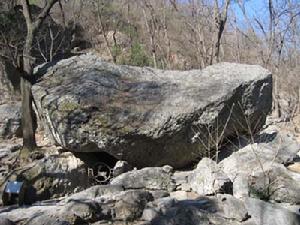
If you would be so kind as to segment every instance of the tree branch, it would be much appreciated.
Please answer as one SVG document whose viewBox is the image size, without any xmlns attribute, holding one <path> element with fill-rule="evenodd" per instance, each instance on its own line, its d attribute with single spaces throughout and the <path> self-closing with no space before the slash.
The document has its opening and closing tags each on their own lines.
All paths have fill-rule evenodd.
<svg viewBox="0 0 300 225">
<path fill-rule="evenodd" d="M 46 5 L 42 11 L 38 16 L 33 25 L 33 30 L 35 30 L 39 29 L 39 28 L 45 19 L 48 15 L 51 9 L 54 5 L 54 4 L 58 2 L 60 0 L 48 0 L 46 4 Z"/>
<path fill-rule="evenodd" d="M 28 0 L 22 0 L 23 14 L 25 18 L 27 27 L 28 30 L 32 28 L 32 15 L 30 11 L 30 5 Z"/>
</svg>

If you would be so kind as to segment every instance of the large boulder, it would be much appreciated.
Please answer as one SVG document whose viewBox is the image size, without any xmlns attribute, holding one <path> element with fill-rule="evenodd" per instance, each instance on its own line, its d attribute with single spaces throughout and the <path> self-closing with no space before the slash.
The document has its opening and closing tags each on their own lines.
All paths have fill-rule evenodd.
<svg viewBox="0 0 300 225">
<path fill-rule="evenodd" d="M 71 151 L 88 152 L 105 151 L 120 160 L 124 160 L 136 167 L 170 165 L 176 168 L 185 166 L 194 161 L 198 157 L 206 156 L 210 146 L 215 145 L 215 136 L 219 142 L 224 138 L 246 132 L 259 130 L 264 123 L 266 115 L 270 112 L 272 99 L 272 77 L 270 72 L 259 66 L 223 63 L 208 67 L 203 70 L 181 71 L 166 71 L 149 68 L 143 68 L 115 65 L 103 61 L 93 54 L 86 54 L 61 61 L 54 66 L 49 68 L 41 81 L 33 87 L 33 94 L 43 126 L 58 144 Z"/>
</svg>

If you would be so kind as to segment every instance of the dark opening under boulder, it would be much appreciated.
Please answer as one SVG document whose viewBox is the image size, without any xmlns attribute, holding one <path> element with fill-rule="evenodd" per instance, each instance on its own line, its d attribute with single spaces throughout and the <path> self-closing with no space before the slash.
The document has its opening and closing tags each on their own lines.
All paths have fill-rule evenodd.
<svg viewBox="0 0 300 225">
<path fill-rule="evenodd" d="M 41 81 L 33 86 L 33 93 L 40 117 L 43 125 L 55 142 L 67 149 L 77 152 L 88 152 L 105 151 L 120 160 L 124 160 L 137 167 L 150 166 L 159 166 L 168 164 L 176 168 L 185 166 L 199 158 L 205 156 L 210 147 L 215 145 L 216 141 L 221 142 L 224 138 L 251 131 L 253 133 L 261 128 L 265 121 L 266 115 L 270 112 L 272 103 L 272 77 L 270 72 L 257 65 L 245 65 L 230 63 L 222 63 L 208 67 L 203 70 L 181 71 L 168 71 L 111 64 L 103 61 L 92 54 L 87 54 L 60 61 L 54 66 L 49 68 Z"/>
</svg>

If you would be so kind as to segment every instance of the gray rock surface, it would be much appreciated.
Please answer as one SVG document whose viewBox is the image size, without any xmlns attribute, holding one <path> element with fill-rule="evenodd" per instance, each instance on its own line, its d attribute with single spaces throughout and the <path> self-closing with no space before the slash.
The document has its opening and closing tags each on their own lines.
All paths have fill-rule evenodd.
<svg viewBox="0 0 300 225">
<path fill-rule="evenodd" d="M 224 218 L 229 219 L 236 220 L 240 222 L 246 221 L 250 216 L 244 204 L 244 202 L 236 198 L 231 195 L 226 194 L 224 195 L 221 194 L 216 196 L 218 204 L 218 210 L 217 214 L 218 214 Z"/>
<path fill-rule="evenodd" d="M 16 223 L 14 223 L 8 219 L 6 218 L 0 218 L 0 225 L 13 225 Z"/>
<path fill-rule="evenodd" d="M 146 213 L 145 218 L 150 219 L 151 224 L 156 225 L 172 225 L 183 224 L 187 225 L 210 224 L 220 225 L 222 224 L 239 225 L 243 224 L 243 221 L 247 220 L 249 216 L 243 202 L 228 195 L 221 195 L 219 196 L 206 198 L 200 197 L 197 199 L 190 199 L 178 201 L 170 198 L 159 199 L 153 202 L 148 204 L 148 208 L 145 209 Z M 150 214 L 150 210 L 152 210 L 152 213 Z M 153 213 L 153 211 L 157 213 Z M 146 215 L 149 214 L 148 217 Z"/>
<path fill-rule="evenodd" d="M 25 222 L 30 225 L 37 225 L 44 224 L 48 225 L 77 224 L 91 224 L 98 225 L 102 224 L 135 225 L 198 225 L 200 224 L 227 225 L 300 225 L 299 215 L 274 204 L 267 203 L 256 199 L 248 198 L 244 201 L 237 199 L 230 195 L 225 195 L 221 194 L 209 197 L 188 198 L 184 200 L 179 200 L 169 197 L 154 199 L 149 191 L 141 190 L 133 190 L 123 191 L 115 189 L 109 194 L 109 186 L 98 186 L 84 191 L 80 194 L 84 198 L 77 198 L 79 193 L 66 199 L 60 201 L 44 202 L 30 206 L 18 208 L 13 207 L 4 209 L 0 209 L 0 218 L 6 218 L 14 222 Z"/>
<path fill-rule="evenodd" d="M 297 155 L 300 147 L 292 135 L 284 132 L 274 132 L 271 127 L 262 132 L 260 138 L 256 140 L 257 143 L 247 145 L 219 163 L 220 166 L 233 183 L 233 193 L 236 198 L 244 198 L 250 195 L 265 200 L 273 200 L 279 202 L 289 202 L 293 204 L 299 204 L 299 197 L 300 178 L 299 174 L 289 171 L 284 165 L 292 162 L 298 157 Z"/>
<path fill-rule="evenodd" d="M 70 150 L 84 152 L 105 151 L 117 158 L 137 167 L 170 165 L 176 168 L 185 166 L 194 161 L 196 156 L 204 156 L 210 141 L 209 133 L 220 132 L 224 129 L 223 137 L 245 132 L 246 122 L 246 116 L 253 131 L 259 129 L 264 123 L 266 115 L 270 112 L 272 103 L 272 78 L 270 72 L 258 66 L 223 63 L 211 66 L 203 70 L 183 71 L 167 71 L 110 64 L 100 60 L 96 55 L 86 54 L 61 61 L 49 69 L 40 82 L 33 86 L 33 93 L 39 114 L 48 132 L 58 144 Z"/>
<path fill-rule="evenodd" d="M 101 196 L 106 195 L 112 195 L 120 192 L 125 190 L 121 186 L 111 185 L 95 185 L 97 186 L 93 186 L 85 190 L 72 195 L 65 200 L 66 202 L 75 201 L 84 201 L 90 199 L 94 199 Z"/>
<path fill-rule="evenodd" d="M 6 139 L 11 138 L 15 136 L 22 136 L 21 123 L 21 104 L 19 103 L 11 103 L 9 104 L 4 104 L 0 105 L 0 139 Z"/>
<path fill-rule="evenodd" d="M 0 62 L 0 104 L 7 103 L 13 101 L 19 100 L 21 99 L 20 90 L 20 73 L 11 63 L 6 60 L 3 60 L 1 57 Z"/>
<path fill-rule="evenodd" d="M 115 177 L 122 174 L 123 173 L 127 172 L 133 169 L 128 163 L 129 162 L 123 161 L 117 161 L 113 169 L 113 176 Z"/>
<path fill-rule="evenodd" d="M 249 198 L 245 201 L 245 205 L 249 213 L 252 217 L 253 221 L 254 220 L 256 225 L 262 225 L 260 224 L 267 225 L 299 225 L 300 223 L 300 216 L 295 213 L 293 213 L 279 206 L 265 202 L 257 199 Z"/>
<path fill-rule="evenodd" d="M 193 171 L 175 171 L 172 177 L 176 185 L 176 190 L 189 191 L 191 190 L 191 186 L 189 182 L 189 175 L 190 177 L 192 173 L 193 175 Z"/>
<path fill-rule="evenodd" d="M 58 155 L 54 154 L 45 156 L 41 159 L 30 162 L 23 163 L 18 160 L 19 150 L 15 150 L 12 144 L 12 149 L 8 155 L 2 158 L 0 157 L 0 195 L 1 197 L 7 181 L 24 181 L 28 190 L 26 191 L 25 202 L 30 203 L 37 201 L 62 197 L 69 194 L 72 194 L 76 191 L 83 190 L 89 186 L 89 182 L 87 174 L 86 168 L 82 161 L 74 156 L 72 153 L 62 153 Z M 15 145 L 16 149 L 19 145 Z M 0 154 L 1 156 L 1 147 L 0 149 Z"/>
<path fill-rule="evenodd" d="M 249 197 L 250 193 L 249 182 L 249 177 L 247 175 L 243 174 L 238 174 L 237 177 L 235 177 L 233 184 L 233 195 L 237 198 L 242 199 L 248 197 Z"/>
<path fill-rule="evenodd" d="M 96 198 L 90 196 L 95 194 L 94 189 L 87 189 L 85 192 L 85 198 L 78 199 L 75 195 L 70 198 L 59 201 L 50 201 L 38 203 L 32 206 L 26 206 L 17 208 L 13 207 L 0 210 L 0 218 L 6 218 L 14 222 L 26 222 L 26 224 L 35 225 L 47 224 L 56 225 L 68 224 L 73 225 L 78 224 L 90 224 L 99 221 L 130 221 L 139 219 L 142 215 L 144 209 L 149 201 L 153 200 L 152 196 L 148 191 L 142 190 L 117 191 L 113 194 L 102 193 L 98 193 Z M 91 195 L 86 193 L 90 191 L 94 193 Z M 104 187 L 98 188 L 98 190 L 103 190 Z"/>
<path fill-rule="evenodd" d="M 277 202 L 281 202 L 293 204 L 300 204 L 300 174 L 295 174 L 287 169 L 282 165 L 277 165 L 277 166 L 263 172 L 255 172 L 250 176 L 249 181 L 250 179 L 249 186 L 249 192 L 250 196 L 260 199 L 268 200 L 272 200 Z"/>
<path fill-rule="evenodd" d="M 148 221 L 152 221 L 153 220 L 160 215 L 159 214 L 155 209 L 150 208 L 146 208 L 143 212 L 142 216 L 142 220 Z"/>
<path fill-rule="evenodd" d="M 175 189 L 175 184 L 173 180 L 172 179 L 172 171 L 169 166 L 166 166 L 162 167 L 150 167 L 144 168 L 140 170 L 133 170 L 123 174 L 113 179 L 109 184 L 122 186 L 126 189 L 139 189 L 158 190 L 162 190 L 171 191 Z"/>
<path fill-rule="evenodd" d="M 24 179 L 37 190 L 36 194 L 37 200 L 41 200 L 45 199 L 62 197 L 69 194 L 73 194 L 75 190 L 78 191 L 82 190 L 88 187 L 89 183 L 87 175 L 86 168 L 84 164 L 81 160 L 77 158 L 71 153 L 65 153 L 58 155 L 52 155 L 39 160 L 27 165 L 17 176 L 17 179 L 22 180 Z"/>
<path fill-rule="evenodd" d="M 196 192 L 201 195 L 210 195 L 220 193 L 230 193 L 231 190 L 232 192 L 232 183 L 230 179 L 228 177 L 217 164 L 216 162 L 208 158 L 204 158 L 198 163 L 197 167 L 189 177 L 189 181 L 188 182 L 190 185 L 192 190 Z"/>
<path fill-rule="evenodd" d="M 187 200 L 189 199 L 194 200 L 200 197 L 201 196 L 197 193 L 192 191 L 175 191 L 170 193 L 170 197 L 171 197 L 177 200 Z"/>
<path fill-rule="evenodd" d="M 256 143 L 251 144 L 247 145 L 227 158 L 220 162 L 220 166 L 222 166 L 224 171 L 231 180 L 234 180 L 238 174 L 242 174 L 248 176 L 254 171 L 258 171 L 267 170 L 273 167 L 277 164 L 287 164 L 293 161 L 300 149 L 300 147 L 298 143 L 293 136 L 285 132 L 273 133 L 274 132 L 269 133 L 264 130 L 261 137 L 261 141 L 257 140 Z"/>
<path fill-rule="evenodd" d="M 152 201 L 153 199 L 152 195 L 147 191 L 141 190 L 131 190 L 123 192 L 122 192 L 113 198 L 117 201 L 114 208 L 115 217 L 118 219 L 128 221 L 132 221 L 137 219 L 141 217 L 146 206 L 148 202 Z"/>
<path fill-rule="evenodd" d="M 3 192 L 5 185 L 2 184 L 5 184 L 13 169 L 14 170 L 15 169 L 16 159 L 19 155 L 19 151 L 22 147 L 20 143 L 16 143 L 5 141 L 0 143 L 0 195 L 1 197 Z M 0 199 L 0 206 L 2 203 L 2 196 Z"/>
<path fill-rule="evenodd" d="M 149 190 L 149 191 L 152 195 L 154 199 L 157 199 L 165 197 L 169 197 L 170 195 L 171 194 L 167 191 L 163 190 Z"/>
</svg>

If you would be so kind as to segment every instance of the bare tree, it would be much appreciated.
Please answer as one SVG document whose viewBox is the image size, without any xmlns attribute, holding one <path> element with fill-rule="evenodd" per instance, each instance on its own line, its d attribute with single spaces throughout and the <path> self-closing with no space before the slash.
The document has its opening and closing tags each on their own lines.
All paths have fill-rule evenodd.
<svg viewBox="0 0 300 225">
<path fill-rule="evenodd" d="M 153 64 L 156 69 L 157 67 L 157 41 L 156 43 L 158 27 L 155 11 L 150 1 L 144 1 L 140 4 L 142 4 L 142 9 L 145 22 L 146 26 L 149 36 L 151 49 Z"/>
<path fill-rule="evenodd" d="M 268 0 L 264 1 L 263 9 L 258 11 L 264 10 L 267 14 L 256 13 L 249 18 L 246 11 L 245 2 L 241 0 L 237 2 L 241 8 L 247 24 L 251 31 L 251 33 L 246 34 L 241 28 L 240 31 L 246 37 L 251 40 L 252 46 L 251 52 L 257 55 L 257 59 L 255 60 L 250 59 L 249 56 L 249 52 L 242 53 L 248 58 L 245 62 L 259 63 L 271 70 L 273 73 L 273 111 L 277 117 L 283 116 L 281 103 L 283 94 L 287 99 L 287 95 L 295 95 L 291 98 L 298 98 L 298 88 L 299 84 L 293 74 L 296 69 L 297 71 L 297 56 L 299 53 L 299 49 L 297 44 L 299 36 L 299 26 L 297 25 L 300 13 L 300 5 L 298 1 L 290 0 L 278 0 L 280 1 Z M 292 104 L 299 102 L 294 100 Z M 291 108 L 295 108 L 295 106 L 288 106 Z"/>
<path fill-rule="evenodd" d="M 214 15 L 215 21 L 216 33 L 214 36 L 214 46 L 212 49 L 210 65 L 211 64 L 218 62 L 219 62 L 220 49 L 221 45 L 221 41 L 222 37 L 225 27 L 227 21 L 228 13 L 228 9 L 230 4 L 230 0 L 225 0 L 224 5 L 220 7 L 219 4 L 218 0 L 214 0 Z"/>
<path fill-rule="evenodd" d="M 32 52 L 33 46 L 33 42 L 37 32 L 40 29 L 43 22 L 48 15 L 51 9 L 59 0 L 48 0 L 45 6 L 39 15 L 34 19 L 31 11 L 30 6 L 29 0 L 22 0 L 21 3 L 22 3 L 23 13 L 26 22 L 27 30 L 25 45 L 23 51 L 22 63 L 23 69 L 23 73 L 21 77 L 21 83 L 22 105 L 22 116 L 23 138 L 23 149 L 30 150 L 28 151 L 36 149 L 36 144 L 34 126 L 34 114 L 32 106 L 33 100 L 32 94 L 31 90 L 34 79 L 33 71 L 34 59 Z"/>
<path fill-rule="evenodd" d="M 203 2 L 201 1 L 199 2 L 194 0 L 190 0 L 188 9 L 190 12 L 190 20 L 188 16 L 186 23 L 189 28 L 190 32 L 191 38 L 190 42 L 195 46 L 195 56 L 198 66 L 196 67 L 200 69 L 205 67 L 208 63 L 208 59 L 209 55 L 208 56 L 210 45 L 210 41 L 205 38 L 208 31 L 211 30 L 211 16 L 210 18 L 211 13 L 210 9 L 207 7 L 205 7 Z"/>
</svg>

